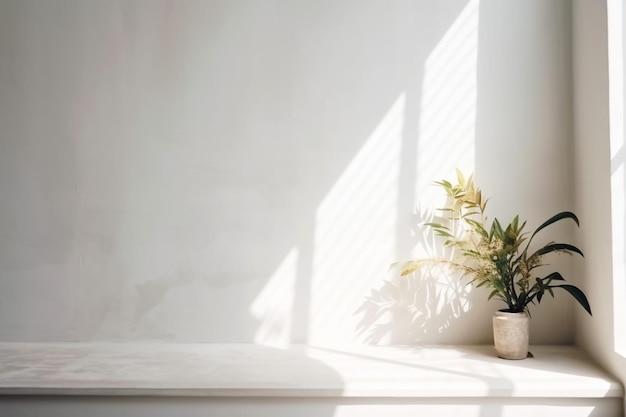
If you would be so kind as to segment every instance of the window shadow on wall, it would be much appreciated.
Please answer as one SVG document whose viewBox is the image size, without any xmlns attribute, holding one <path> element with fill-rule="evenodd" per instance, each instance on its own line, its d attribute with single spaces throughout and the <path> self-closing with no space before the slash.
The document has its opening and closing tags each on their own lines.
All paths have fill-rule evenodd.
<svg viewBox="0 0 626 417">
<path fill-rule="evenodd" d="M 340 149 L 352 135 L 362 129 L 363 123 L 345 124 L 345 118 L 351 114 L 355 121 L 369 113 L 367 120 L 376 122 L 362 143 L 363 133 L 355 136 L 357 146 L 348 162 L 341 161 L 339 174 L 327 177 L 330 181 L 319 189 L 318 197 L 310 202 L 308 230 L 296 247 L 298 263 L 286 269 L 296 270 L 291 312 L 273 314 L 291 321 L 288 341 L 354 341 L 357 322 L 354 313 L 371 287 L 378 284 L 391 261 L 410 250 L 410 213 L 415 203 L 417 179 L 425 171 L 419 167 L 420 153 L 431 151 L 431 160 L 441 158 L 441 165 L 455 166 L 453 158 L 435 145 L 442 130 L 453 134 L 465 120 L 465 110 L 448 118 L 449 124 L 443 129 L 433 107 L 451 108 L 448 104 L 436 99 L 438 86 L 430 85 L 428 100 L 423 97 L 425 67 L 432 50 L 467 2 L 452 2 L 441 5 L 401 2 L 381 10 L 360 8 L 332 31 L 333 46 L 324 53 L 346 57 L 349 61 L 325 60 L 344 64 L 333 68 L 340 77 L 353 59 L 365 60 L 359 80 L 371 76 L 371 83 L 355 85 L 356 91 L 346 91 L 355 105 L 337 105 L 342 127 L 333 124 L 333 118 L 316 122 L 332 129 L 321 134 L 336 138 L 332 149 Z M 440 62 L 439 68 L 430 68 L 431 81 L 437 81 L 437 71 L 451 71 L 459 45 L 453 44 L 450 61 Z M 264 334 L 280 334 L 280 322 L 268 320 L 266 314 L 261 325 Z M 356 36 L 369 46 L 363 56 L 353 48 L 352 36 Z M 285 298 L 272 298 L 264 294 L 266 304 L 276 311 L 285 302 Z M 346 22 L 351 27 L 356 24 L 363 31 L 344 36 Z M 386 340 L 401 340 L 392 322 Z M 429 123 L 420 122 L 424 111 L 432 111 Z M 334 93 L 321 91 L 319 101 L 326 101 Z M 320 48 L 319 39 L 315 39 L 312 48 Z M 375 24 L 380 29 L 370 33 L 369 28 Z M 344 86 L 353 84 L 345 77 L 342 82 Z M 440 88 L 446 83 L 439 77 Z M 362 96 L 365 103 L 356 103 Z M 316 82 L 317 76 L 307 82 Z M 353 78 L 349 71 L 344 75 Z M 345 128 L 345 134 L 337 134 Z"/>
</svg>

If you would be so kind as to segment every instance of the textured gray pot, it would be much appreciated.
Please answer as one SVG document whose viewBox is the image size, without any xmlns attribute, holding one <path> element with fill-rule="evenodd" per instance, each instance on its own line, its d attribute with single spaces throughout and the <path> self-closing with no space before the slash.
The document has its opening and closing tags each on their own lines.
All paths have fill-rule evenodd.
<svg viewBox="0 0 626 417">
<path fill-rule="evenodd" d="M 513 359 L 515 360 L 524 359 L 528 356 L 529 334 L 529 317 L 526 312 L 518 313 L 513 313 L 498 311 L 493 315 L 493 328 L 495 348 L 498 356 L 505 359 Z"/>
</svg>

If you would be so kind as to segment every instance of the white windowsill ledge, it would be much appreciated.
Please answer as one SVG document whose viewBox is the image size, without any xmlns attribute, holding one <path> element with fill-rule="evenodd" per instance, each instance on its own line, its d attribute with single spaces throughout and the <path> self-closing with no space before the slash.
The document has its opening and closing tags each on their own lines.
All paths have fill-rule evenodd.
<svg viewBox="0 0 626 417">
<path fill-rule="evenodd" d="M 516 362 L 497 358 L 492 346 L 403 346 L 381 347 L 365 345 L 334 347 L 296 345 L 283 349 L 251 344 L 99 343 L 0 343 L 0 395 L 181 396 L 225 397 L 281 397 L 468 398 L 499 397 L 518 398 L 593 398 L 624 397 L 622 384 L 604 372 L 577 348 L 570 346 L 534 346 L 530 349 L 535 357 Z"/>
</svg>

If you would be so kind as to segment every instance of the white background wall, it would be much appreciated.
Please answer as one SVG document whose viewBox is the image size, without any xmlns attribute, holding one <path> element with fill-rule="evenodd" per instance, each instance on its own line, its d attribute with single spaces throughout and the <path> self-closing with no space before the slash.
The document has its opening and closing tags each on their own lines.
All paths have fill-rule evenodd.
<svg viewBox="0 0 626 417">
<path fill-rule="evenodd" d="M 584 245 L 586 259 L 578 265 L 584 271 L 585 283 L 594 313 L 593 319 L 579 314 L 579 325 L 576 339 L 597 361 L 623 381 L 626 380 L 626 351 L 624 317 L 626 301 L 626 287 L 624 242 L 626 241 L 624 198 L 626 194 L 624 166 L 624 98 L 623 89 L 626 34 L 623 30 L 623 24 L 626 20 L 626 10 L 621 5 L 621 1 L 596 2 L 583 0 L 574 2 L 573 12 L 575 103 L 576 196 L 576 208 L 587 221 L 581 228 L 581 241 Z"/>
<path fill-rule="evenodd" d="M 348 1 L 131 1 L 0 1 L 0 341 L 88 340 L 250 341 L 284 343 L 292 341 L 344 341 L 450 343 L 490 343 L 490 316 L 500 305 L 487 302 L 484 290 L 471 293 L 454 279 L 401 281 L 387 271 L 389 264 L 431 244 L 413 228 L 418 216 L 439 203 L 429 182 L 453 175 L 454 166 L 473 171 L 491 199 L 491 213 L 507 221 L 517 212 L 535 226 L 558 210 L 573 209 L 569 1 Z M 560 343 L 574 340 L 572 304 L 564 293 L 533 310 L 532 343 Z M 575 236 L 569 227 L 549 239 Z M 572 273 L 565 259 L 560 266 Z"/>
</svg>

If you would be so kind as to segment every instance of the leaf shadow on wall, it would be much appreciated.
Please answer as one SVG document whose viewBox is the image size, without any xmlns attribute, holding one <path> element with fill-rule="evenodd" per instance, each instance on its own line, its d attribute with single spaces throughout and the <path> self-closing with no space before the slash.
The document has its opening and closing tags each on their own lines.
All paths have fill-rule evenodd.
<svg viewBox="0 0 626 417">
<path fill-rule="evenodd" d="M 444 334 L 453 328 L 456 320 L 463 313 L 466 306 L 462 300 L 468 295 L 468 291 L 457 283 L 450 282 L 445 283 L 436 275 L 416 273 L 397 282 L 385 280 L 380 288 L 371 290 L 370 294 L 355 314 L 364 313 L 358 328 L 359 333 L 365 335 L 366 343 L 383 343 L 387 341 L 395 343 L 410 343 L 419 342 L 425 338 Z M 449 298 L 450 293 L 455 293 L 458 298 Z M 393 321 L 387 319 L 388 314 L 393 317 Z M 392 333 L 395 340 L 388 340 Z"/>
<path fill-rule="evenodd" d="M 367 343 L 382 344 L 388 343 L 405 344 L 425 341 L 444 343 L 460 343 L 468 322 L 472 320 L 470 296 L 471 290 L 468 280 L 449 268 L 440 265 L 417 271 L 404 277 L 400 277 L 399 270 L 391 268 L 388 275 L 391 277 L 383 281 L 379 287 L 373 288 L 354 315 L 362 314 L 357 330 Z M 443 242 L 422 224 L 432 220 L 432 215 L 418 208 L 414 216 L 416 225 L 413 229 L 413 242 L 416 247 L 422 248 L 426 254 L 417 257 L 436 257 L 450 259 L 452 252 L 443 246 Z"/>
</svg>

